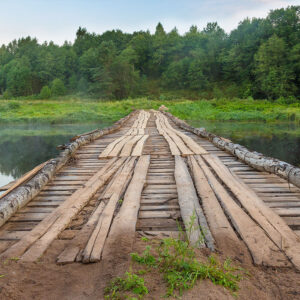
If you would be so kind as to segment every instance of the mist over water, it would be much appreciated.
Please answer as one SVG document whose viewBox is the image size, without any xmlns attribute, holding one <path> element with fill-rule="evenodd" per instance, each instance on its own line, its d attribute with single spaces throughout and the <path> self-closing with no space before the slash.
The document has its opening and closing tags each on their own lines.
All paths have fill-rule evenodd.
<svg viewBox="0 0 300 300">
<path fill-rule="evenodd" d="M 0 187 L 19 177 L 41 163 L 49 159 L 57 156 L 60 151 L 56 149 L 56 145 L 68 143 L 70 138 L 75 135 L 99 128 L 107 127 L 111 123 L 101 123 L 50 125 L 35 123 L 36 124 L 10 125 L 0 125 Z M 209 131 L 230 139 L 234 142 L 245 146 L 250 149 L 288 162 L 294 165 L 300 166 L 300 126 L 293 123 L 288 123 L 272 124 L 252 122 L 231 122 L 209 121 L 188 121 L 193 127 L 204 127 Z"/>
</svg>

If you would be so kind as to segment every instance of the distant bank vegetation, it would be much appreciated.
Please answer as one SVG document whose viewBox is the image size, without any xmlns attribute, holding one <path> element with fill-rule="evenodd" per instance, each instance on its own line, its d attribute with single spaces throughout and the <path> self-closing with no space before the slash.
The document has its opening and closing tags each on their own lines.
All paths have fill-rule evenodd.
<svg viewBox="0 0 300 300">
<path fill-rule="evenodd" d="M 117 30 L 107 31 L 102 34 L 89 33 L 85 28 L 78 28 L 74 43 L 65 42 L 61 47 L 52 42 L 40 44 L 35 38 L 28 37 L 13 41 L 7 45 L 2 45 L 0 49 L 0 93 L 4 99 L 25 96 L 40 99 L 48 99 L 71 94 L 100 99 L 121 99 L 141 97 L 152 99 L 171 100 L 175 96 L 188 99 L 234 98 L 232 97 L 278 100 L 287 104 L 296 103 L 300 93 L 300 6 L 291 6 L 285 9 L 272 10 L 265 19 L 252 18 L 241 21 L 237 28 L 227 35 L 217 23 L 210 23 L 202 30 L 193 25 L 186 34 L 180 35 L 175 27 L 170 33 L 165 31 L 162 24 L 158 23 L 154 35 L 147 31 L 141 31 L 130 34 Z M 261 112 L 255 112 L 258 118 L 281 118 L 280 112 L 275 112 L 273 117 Z M 207 117 L 212 117 L 209 112 L 216 109 L 214 102 L 210 104 L 202 102 L 202 108 L 208 107 Z M 252 112 L 246 111 L 242 113 L 249 119 L 253 119 Z M 239 114 L 235 116 L 233 111 L 225 118 L 239 118 Z M 224 106 L 218 116 L 212 115 L 219 118 L 225 110 Z M 239 104 L 235 100 L 232 109 Z M 81 109 L 85 110 L 87 105 L 83 105 Z M 199 104 L 193 104 L 196 110 Z M 69 118 L 78 118 L 71 114 Z"/>
<path fill-rule="evenodd" d="M 4 100 L 0 101 L 0 123 L 28 122 L 61 123 L 111 122 L 116 121 L 130 112 L 135 109 L 157 109 L 163 104 L 168 107 L 170 112 L 182 119 L 191 120 L 218 120 L 251 121 L 273 122 L 290 121 L 300 125 L 300 103 L 285 104 L 280 101 L 254 100 L 250 98 L 244 100 L 235 98 L 229 99 L 199 100 L 194 101 L 188 100 L 150 100 L 146 98 L 138 98 L 133 100 L 95 101 L 90 100 L 68 99 L 65 97 L 58 100 Z"/>
</svg>

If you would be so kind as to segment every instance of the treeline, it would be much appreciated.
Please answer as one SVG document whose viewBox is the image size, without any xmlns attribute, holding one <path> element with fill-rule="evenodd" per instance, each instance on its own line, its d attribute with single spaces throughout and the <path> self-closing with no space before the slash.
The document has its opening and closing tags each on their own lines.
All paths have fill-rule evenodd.
<svg viewBox="0 0 300 300">
<path fill-rule="evenodd" d="M 0 91 L 4 98 L 33 95 L 38 95 L 42 98 L 78 93 L 104 99 L 120 99 L 141 96 L 158 97 L 163 94 L 182 93 L 192 98 L 233 97 L 246 97 L 276 99 L 282 97 L 291 99 L 300 97 L 300 6 L 292 6 L 285 9 L 272 10 L 265 19 L 244 19 L 235 30 L 228 34 L 216 23 L 209 23 L 202 31 L 193 25 L 185 35 L 180 35 L 176 28 L 167 33 L 159 22 L 153 35 L 148 31 L 141 31 L 130 34 L 117 30 L 107 31 L 101 35 L 90 33 L 84 28 L 79 28 L 73 44 L 66 42 L 61 47 L 52 42 L 39 44 L 37 39 L 29 37 L 16 40 L 0 48 Z"/>
</svg>

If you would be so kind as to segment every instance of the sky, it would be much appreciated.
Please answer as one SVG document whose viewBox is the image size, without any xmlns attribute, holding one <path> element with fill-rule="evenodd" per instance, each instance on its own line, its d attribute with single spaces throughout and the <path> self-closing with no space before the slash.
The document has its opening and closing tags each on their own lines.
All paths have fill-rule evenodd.
<svg viewBox="0 0 300 300">
<path fill-rule="evenodd" d="M 271 9 L 286 7 L 290 5 L 300 5 L 300 0 L 122 0 L 15 0 L 0 0 L 0 44 L 6 44 L 15 39 L 27 36 L 35 37 L 41 42 L 53 40 L 55 43 L 62 44 L 65 40 L 73 42 L 78 26 L 85 27 L 90 32 L 102 33 L 107 30 L 118 29 L 127 32 L 146 30 L 154 31 L 157 24 L 160 21 L 168 32 L 175 27 L 182 33 L 188 31 L 191 25 L 197 25 L 201 30 L 209 22 L 217 22 L 228 33 L 237 26 L 239 22 L 247 17 L 266 17 Z"/>
</svg>

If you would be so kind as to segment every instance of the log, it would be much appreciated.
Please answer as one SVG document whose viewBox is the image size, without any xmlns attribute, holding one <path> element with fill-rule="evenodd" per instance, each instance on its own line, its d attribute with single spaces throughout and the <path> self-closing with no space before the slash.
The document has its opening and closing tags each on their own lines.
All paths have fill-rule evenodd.
<svg viewBox="0 0 300 300">
<path fill-rule="evenodd" d="M 18 187 L 25 182 L 31 178 L 35 175 L 47 164 L 49 160 L 45 162 L 35 167 L 35 168 L 28 172 L 23 176 L 17 180 L 11 185 L 9 189 L 7 189 L 4 193 L 0 195 L 0 199 L 2 199 L 3 198 L 13 190 Z"/>
<path fill-rule="evenodd" d="M 191 245 L 201 247 L 205 247 L 205 242 L 203 241 L 203 237 L 198 216 L 199 207 L 200 207 L 194 186 L 191 178 L 187 168 L 183 160 L 180 156 L 175 156 L 175 179 L 177 187 L 178 196 L 178 200 L 180 208 L 181 214 L 188 236 Z M 206 225 L 206 229 L 204 226 L 205 233 L 210 231 Z M 192 218 L 195 217 L 195 219 Z"/>
<path fill-rule="evenodd" d="M 134 170 L 134 174 L 125 194 L 123 202 L 119 212 L 114 220 L 109 234 L 106 240 L 104 249 L 103 250 L 103 259 L 110 258 L 108 257 L 124 256 L 132 251 L 132 246 L 135 239 L 135 233 L 138 214 L 140 206 L 140 201 L 143 188 L 146 181 L 146 177 L 150 162 L 150 155 L 144 155 L 139 158 Z"/>
<path fill-rule="evenodd" d="M 194 154 L 207 154 L 208 152 L 202 147 L 198 144 L 191 138 L 185 134 L 173 128 L 170 124 L 167 119 L 164 115 L 162 115 L 166 128 L 170 129 L 172 131 L 177 135 L 183 140 L 190 150 L 194 152 Z"/>
<path fill-rule="evenodd" d="M 78 234 L 72 239 L 68 245 L 62 252 L 58 257 L 57 262 L 57 264 L 66 264 L 71 263 L 75 261 L 78 254 L 87 242 L 101 215 L 105 206 L 105 204 L 103 200 L 98 206 L 94 212 L 92 214 L 88 221 L 82 228 Z"/>
<path fill-rule="evenodd" d="M 261 226 L 272 240 L 287 256 L 298 270 L 300 270 L 300 239 L 284 221 L 281 217 L 280 217 L 259 198 L 256 193 L 234 174 L 229 171 L 219 158 L 213 155 L 204 155 L 204 160 L 213 168 L 216 173 L 236 197 L 242 205 L 256 222 Z"/>
<path fill-rule="evenodd" d="M 193 154 L 193 153 L 184 143 L 178 135 L 171 130 L 166 127 L 163 123 L 161 117 L 160 118 L 158 114 L 156 114 L 161 126 L 161 132 L 166 135 L 167 135 L 173 140 L 176 145 L 180 150 L 182 154 L 182 156 L 185 156 Z"/>
<path fill-rule="evenodd" d="M 55 209 L 46 217 L 31 231 L 23 238 L 18 242 L 4 252 L 0 257 L 3 259 L 13 257 L 19 257 L 37 241 L 41 236 L 45 237 L 54 232 L 46 244 L 48 245 L 68 224 L 72 218 L 89 200 L 92 195 L 94 195 L 98 188 L 104 185 L 106 181 L 110 178 L 123 161 L 125 159 L 121 159 L 115 163 L 114 159 L 110 161 L 86 183 L 85 187 L 79 189 L 65 200 L 60 206 Z M 110 167 L 114 162 L 114 167 Z"/>
<path fill-rule="evenodd" d="M 218 247 L 223 251 L 231 252 L 232 255 L 236 255 L 236 251 L 239 251 L 239 249 L 235 249 L 234 245 L 239 245 L 240 241 L 232 228 L 223 211 L 210 185 L 201 168 L 198 164 L 194 156 L 190 156 L 188 160 L 189 166 L 191 170 L 193 175 L 196 188 L 199 195 L 202 201 L 202 206 L 210 229 L 213 235 L 216 240 Z M 228 247 L 228 244 L 231 244 L 231 247 Z"/>
<path fill-rule="evenodd" d="M 49 161 L 40 171 L 24 184 L 24 183 L 18 187 L 2 198 L 0 202 L 0 227 L 20 208 L 24 206 L 37 195 L 52 178 L 57 171 L 68 162 L 71 156 L 76 152 L 79 147 L 88 143 L 102 136 L 115 131 L 121 127 L 128 119 L 136 113 L 136 110 L 125 117 L 121 119 L 115 123 L 110 127 L 104 129 L 79 138 L 70 144 L 66 146 L 66 149 L 60 153 L 58 157 Z"/>
<path fill-rule="evenodd" d="M 127 134 L 122 136 L 116 139 L 106 147 L 103 151 L 99 156 L 99 159 L 104 159 L 108 157 L 108 156 L 117 144 L 119 143 L 126 138 L 127 140 L 128 138 Z"/>
<path fill-rule="evenodd" d="M 0 192 L 3 191 L 5 191 L 9 189 L 16 181 L 15 179 L 14 181 L 12 181 L 7 184 L 0 187 Z"/>
<path fill-rule="evenodd" d="M 118 156 L 118 155 L 122 149 L 124 145 L 132 139 L 132 136 L 124 136 L 124 140 L 123 138 L 119 143 L 117 143 L 113 149 L 107 156 L 109 158 L 115 157 Z"/>
<path fill-rule="evenodd" d="M 218 181 L 200 156 L 196 156 L 198 162 L 209 182 L 213 190 L 235 229 L 239 234 L 247 246 L 253 259 L 254 264 L 258 265 L 277 266 L 287 266 L 290 264 L 282 252 L 267 235 L 245 212 L 235 201 Z"/>
<path fill-rule="evenodd" d="M 107 203 L 103 212 L 100 217 L 96 226 L 93 232 L 90 237 L 88 242 L 82 254 L 82 262 L 85 263 L 92 262 L 96 262 L 100 260 L 105 240 L 107 236 L 113 217 L 116 206 L 119 201 L 125 185 L 128 181 L 128 177 L 131 176 L 132 171 L 136 158 L 131 156 L 127 161 L 122 170 L 115 179 L 112 185 L 114 192 Z"/>
<path fill-rule="evenodd" d="M 133 150 L 131 155 L 134 156 L 141 156 L 142 154 L 144 145 L 149 136 L 150 135 L 144 135 L 137 143 L 134 149 Z"/>
<path fill-rule="evenodd" d="M 235 156 L 255 169 L 260 171 L 264 171 L 275 174 L 285 179 L 289 182 L 300 188 L 300 168 L 292 165 L 286 162 L 281 161 L 275 158 L 267 157 L 262 154 L 255 151 L 250 151 L 245 147 L 211 133 L 207 132 L 204 128 L 194 128 L 185 123 L 184 121 L 180 120 L 169 113 L 163 112 L 166 115 L 178 126 L 199 136 L 205 138 L 209 140 L 216 146 L 222 150 L 226 151 Z"/>
</svg>

